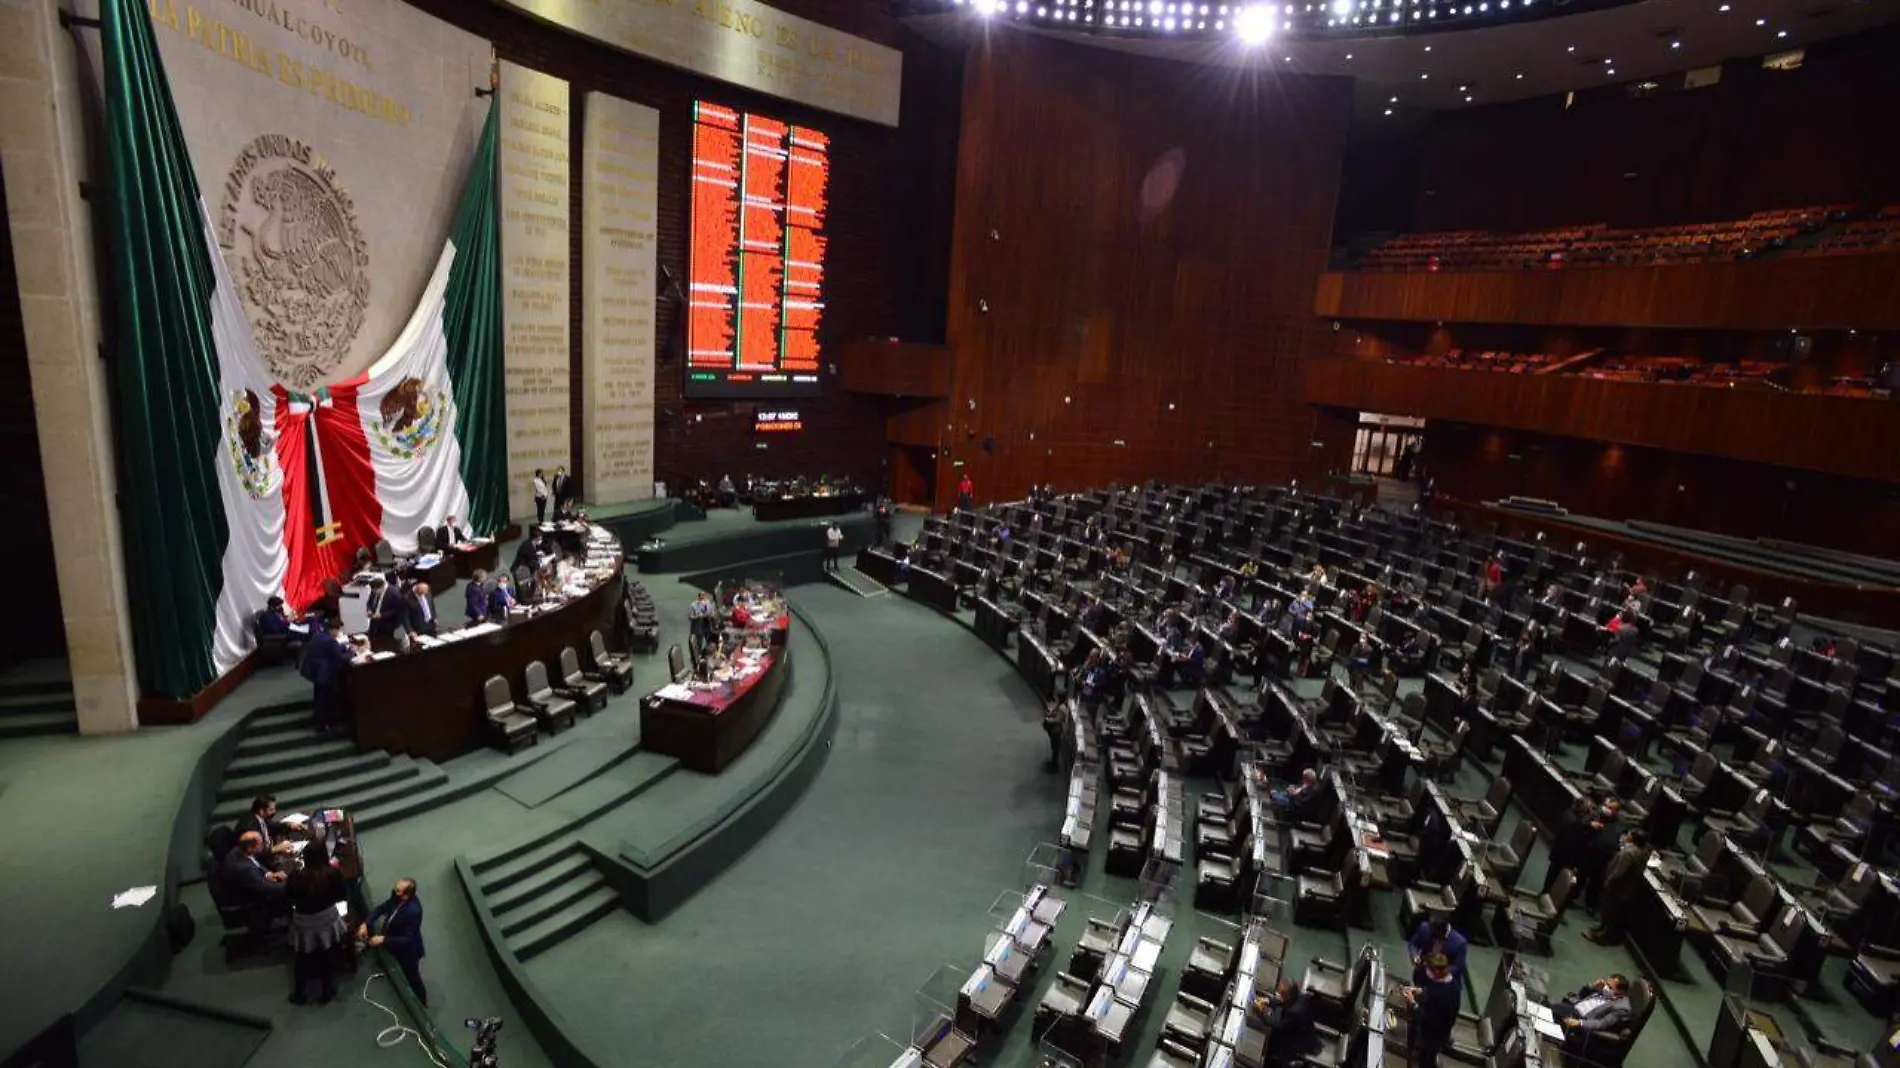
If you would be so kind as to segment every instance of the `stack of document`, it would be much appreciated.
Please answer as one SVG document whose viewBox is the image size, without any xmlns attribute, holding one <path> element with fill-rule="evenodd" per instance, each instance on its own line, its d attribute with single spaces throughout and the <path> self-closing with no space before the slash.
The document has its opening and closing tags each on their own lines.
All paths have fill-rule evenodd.
<svg viewBox="0 0 1900 1068">
<path fill-rule="evenodd" d="M 667 700 L 690 700 L 694 692 L 686 686 L 678 683 L 670 683 L 655 692 L 655 696 Z"/>
</svg>

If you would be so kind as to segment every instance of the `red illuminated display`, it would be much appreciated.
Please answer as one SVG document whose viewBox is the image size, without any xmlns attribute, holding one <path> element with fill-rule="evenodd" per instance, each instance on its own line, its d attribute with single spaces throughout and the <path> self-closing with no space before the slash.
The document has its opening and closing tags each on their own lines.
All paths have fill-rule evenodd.
<svg viewBox="0 0 1900 1068">
<path fill-rule="evenodd" d="M 819 349 L 817 334 L 823 315 L 824 231 L 829 180 L 828 139 L 824 133 L 701 101 L 695 107 L 686 395 L 693 397 L 800 396 L 818 393 Z"/>
</svg>

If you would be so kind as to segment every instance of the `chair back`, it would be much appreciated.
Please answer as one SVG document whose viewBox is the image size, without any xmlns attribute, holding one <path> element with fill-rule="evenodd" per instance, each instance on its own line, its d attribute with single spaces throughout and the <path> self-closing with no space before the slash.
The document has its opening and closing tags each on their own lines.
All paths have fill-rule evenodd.
<svg viewBox="0 0 1900 1068">
<path fill-rule="evenodd" d="M 1741 906 L 1758 919 L 1765 919 L 1774 905 L 1777 895 L 1777 886 L 1767 875 L 1756 875 L 1752 879 L 1740 900 Z"/>
<path fill-rule="evenodd" d="M 559 654 L 560 674 L 564 681 L 569 684 L 574 684 L 581 681 L 581 670 L 576 652 L 572 646 L 564 646 Z"/>
<path fill-rule="evenodd" d="M 524 688 L 528 697 L 533 700 L 551 692 L 545 665 L 542 661 L 536 660 L 529 663 L 524 670 Z"/>
<path fill-rule="evenodd" d="M 1511 851 L 1521 863 L 1526 860 L 1538 836 L 1537 824 L 1528 819 L 1521 819 L 1512 834 L 1508 844 Z"/>
<path fill-rule="evenodd" d="M 418 529 L 416 536 L 417 552 L 434 552 L 437 548 L 437 537 L 436 530 L 428 525 Z"/>
<path fill-rule="evenodd" d="M 1483 801 L 1495 811 L 1502 813 L 1509 804 L 1513 790 L 1513 786 L 1508 776 L 1500 775 L 1494 780 Z"/>
<path fill-rule="evenodd" d="M 506 679 L 500 676 L 493 676 L 486 681 L 483 688 L 484 702 L 488 712 L 492 715 L 497 713 L 510 711 L 514 705 L 512 694 Z"/>
<path fill-rule="evenodd" d="M 380 539 L 374 544 L 373 559 L 376 565 L 385 568 L 392 567 L 397 563 L 393 547 L 387 539 Z"/>
<path fill-rule="evenodd" d="M 590 653 L 596 666 L 600 667 L 604 665 L 609 657 L 602 633 L 597 629 L 590 632 L 589 637 Z"/>
<path fill-rule="evenodd" d="M 1553 885 L 1549 895 L 1553 910 L 1559 917 L 1564 912 L 1576 889 L 1575 870 L 1566 868 Z"/>
<path fill-rule="evenodd" d="M 684 655 L 679 645 L 675 643 L 670 646 L 668 653 L 668 662 L 671 678 L 676 682 L 680 681 L 686 677 L 686 664 Z"/>
</svg>

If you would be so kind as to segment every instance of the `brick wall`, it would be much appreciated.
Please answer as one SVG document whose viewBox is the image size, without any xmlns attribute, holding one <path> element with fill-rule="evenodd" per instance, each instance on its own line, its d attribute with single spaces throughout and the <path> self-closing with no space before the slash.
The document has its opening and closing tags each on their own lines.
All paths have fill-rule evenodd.
<svg viewBox="0 0 1900 1068">
<path fill-rule="evenodd" d="M 580 151 L 583 94 L 598 90 L 660 111 L 659 261 L 684 283 L 688 254 L 691 106 L 700 97 L 820 129 L 831 138 L 831 187 L 823 341 L 828 347 L 850 337 L 941 338 L 960 64 L 894 21 L 877 0 L 776 0 L 777 8 L 900 49 L 905 56 L 901 127 L 893 129 L 793 104 L 653 63 L 577 37 L 482 0 L 408 0 L 412 5 L 493 42 L 502 58 L 568 79 L 572 87 L 572 264 L 571 323 L 572 455 L 581 460 L 582 368 L 581 245 L 584 175 Z M 671 485 L 727 472 L 760 474 L 843 473 L 880 488 L 887 480 L 882 411 L 874 400 L 846 393 L 827 371 L 823 398 L 796 402 L 806 428 L 797 436 L 776 436 L 760 451 L 751 427 L 754 403 L 685 401 L 682 365 L 666 358 L 677 322 L 675 304 L 662 297 L 657 318 L 660 365 L 656 373 L 655 477 Z"/>
</svg>

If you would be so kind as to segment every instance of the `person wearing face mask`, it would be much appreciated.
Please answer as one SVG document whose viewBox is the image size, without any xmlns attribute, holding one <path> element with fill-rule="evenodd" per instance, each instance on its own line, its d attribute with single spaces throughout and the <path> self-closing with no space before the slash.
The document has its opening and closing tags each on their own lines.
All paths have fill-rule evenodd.
<svg viewBox="0 0 1900 1068">
<path fill-rule="evenodd" d="M 365 923 L 359 926 L 357 936 L 373 947 L 381 947 L 395 960 L 420 1004 L 427 1006 L 427 992 L 418 967 L 425 952 L 421 929 L 423 909 L 416 893 L 416 882 L 409 878 L 400 878 L 395 884 L 390 897 L 371 912 Z"/>
</svg>

